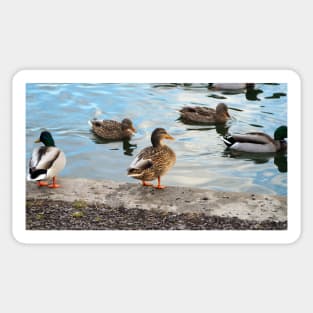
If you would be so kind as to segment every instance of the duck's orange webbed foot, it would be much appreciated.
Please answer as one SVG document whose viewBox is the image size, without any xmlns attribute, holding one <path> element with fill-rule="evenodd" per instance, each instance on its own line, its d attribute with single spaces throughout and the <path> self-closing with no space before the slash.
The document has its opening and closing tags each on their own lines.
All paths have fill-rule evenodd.
<svg viewBox="0 0 313 313">
<path fill-rule="evenodd" d="M 47 186 L 50 188 L 58 188 L 61 186 L 58 184 L 51 184 Z"/>
<path fill-rule="evenodd" d="M 48 185 L 49 188 L 58 188 L 61 186 L 58 184 L 56 184 L 56 179 L 57 178 L 53 177 L 53 181 L 52 184 Z"/>
<path fill-rule="evenodd" d="M 167 187 L 163 185 L 158 185 L 154 187 L 157 189 L 164 189 Z"/>
<path fill-rule="evenodd" d="M 164 189 L 167 187 L 162 185 L 161 186 L 160 177 L 158 177 L 158 185 L 154 187 L 157 189 Z"/>
<path fill-rule="evenodd" d="M 39 187 L 48 186 L 48 182 L 38 181 L 37 182 L 37 186 Z"/>
<path fill-rule="evenodd" d="M 142 181 L 142 186 L 153 186 L 153 184 L 152 183 L 148 183 L 144 181 Z"/>
</svg>

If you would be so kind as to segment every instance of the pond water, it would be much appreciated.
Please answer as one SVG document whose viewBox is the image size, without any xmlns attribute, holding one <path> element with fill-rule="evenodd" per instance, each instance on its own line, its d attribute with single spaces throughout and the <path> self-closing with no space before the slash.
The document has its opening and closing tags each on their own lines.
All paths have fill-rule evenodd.
<svg viewBox="0 0 313 313">
<path fill-rule="evenodd" d="M 124 182 L 140 182 L 126 176 L 126 170 L 136 154 L 143 148 L 149 145 L 151 132 L 157 127 L 164 127 L 176 140 L 166 142 L 177 153 L 177 163 L 162 180 L 162 184 L 197 187 L 225 191 L 239 191 L 268 194 L 287 195 L 287 155 L 249 155 L 245 154 L 235 155 L 227 150 L 220 137 L 228 133 L 242 133 L 250 131 L 261 131 L 272 135 L 278 126 L 287 124 L 287 84 L 257 84 L 247 90 L 232 91 L 212 90 L 206 84 L 74 84 L 27 84 L 26 105 L 26 159 L 30 158 L 32 150 L 35 146 L 34 141 L 44 129 L 51 131 L 57 146 L 64 150 L 67 157 L 67 164 L 60 176 L 107 179 Z M 224 126 L 200 126 L 186 125 L 179 121 L 179 109 L 185 105 L 201 105 L 213 108 L 220 102 L 227 103 L 232 119 Z M 132 120 L 137 132 L 130 142 L 115 142 L 105 143 L 91 132 L 88 123 L 96 114 L 99 119 L 113 119 L 119 121 L 126 117 Z"/>
</svg>

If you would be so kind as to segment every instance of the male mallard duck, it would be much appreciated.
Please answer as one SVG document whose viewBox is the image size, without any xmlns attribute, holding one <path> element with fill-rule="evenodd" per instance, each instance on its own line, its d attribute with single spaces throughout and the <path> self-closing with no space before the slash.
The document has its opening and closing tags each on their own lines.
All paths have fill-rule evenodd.
<svg viewBox="0 0 313 313">
<path fill-rule="evenodd" d="M 57 188 L 60 186 L 56 182 L 56 175 L 65 167 L 66 161 L 65 155 L 63 151 L 56 147 L 51 133 L 47 131 L 44 131 L 40 133 L 40 138 L 35 141 L 36 143 L 43 142 L 44 146 L 37 147 L 33 150 L 31 158 L 29 162 L 29 169 L 28 180 L 37 181 L 37 186 L 47 186 L 51 188 Z M 42 182 L 42 181 L 50 178 L 54 179 L 53 180 L 52 184 L 48 185 L 48 182 Z"/>
<path fill-rule="evenodd" d="M 215 110 L 210 108 L 198 106 L 194 107 L 183 107 L 180 111 L 181 115 L 180 118 L 183 123 L 190 124 L 222 124 L 226 122 L 230 117 L 227 105 L 223 103 L 219 103 Z"/>
<path fill-rule="evenodd" d="M 208 87 L 210 88 L 208 89 L 218 90 L 233 91 L 242 90 L 250 86 L 254 85 L 255 84 L 247 83 L 209 83 Z"/>
<path fill-rule="evenodd" d="M 274 135 L 274 139 L 270 136 L 264 133 L 258 132 L 250 132 L 245 134 L 241 134 L 227 135 L 223 138 L 224 143 L 231 149 L 244 152 L 259 153 L 272 153 L 281 151 L 285 151 L 287 148 L 287 143 L 284 138 L 287 138 L 287 126 L 280 126 L 275 130 Z"/>
<path fill-rule="evenodd" d="M 92 130 L 93 132 L 100 137 L 107 140 L 122 140 L 127 139 L 128 141 L 131 137 L 136 131 L 130 119 L 124 118 L 121 123 L 113 120 L 93 120 L 89 121 L 90 126 L 91 124 Z"/>
<path fill-rule="evenodd" d="M 174 138 L 167 133 L 165 129 L 161 128 L 156 128 L 152 133 L 151 138 L 152 146 L 147 147 L 142 150 L 136 157 L 128 169 L 128 175 L 136 179 L 142 180 L 142 186 L 153 186 L 145 181 L 150 181 L 158 178 L 158 184 L 155 188 L 162 189 L 166 187 L 160 184 L 160 177 L 164 175 L 174 164 L 176 160 L 176 156 L 173 150 L 167 146 L 163 143 L 163 139 L 169 139 L 173 140 Z"/>
</svg>

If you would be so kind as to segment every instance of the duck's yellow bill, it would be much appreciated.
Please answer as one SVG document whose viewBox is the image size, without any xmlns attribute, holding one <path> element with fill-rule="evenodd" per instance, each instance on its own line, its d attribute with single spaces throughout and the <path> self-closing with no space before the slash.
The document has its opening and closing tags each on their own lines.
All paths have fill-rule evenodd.
<svg viewBox="0 0 313 313">
<path fill-rule="evenodd" d="M 33 142 L 35 143 L 39 143 L 40 141 L 40 139 L 38 139 Z"/>
</svg>

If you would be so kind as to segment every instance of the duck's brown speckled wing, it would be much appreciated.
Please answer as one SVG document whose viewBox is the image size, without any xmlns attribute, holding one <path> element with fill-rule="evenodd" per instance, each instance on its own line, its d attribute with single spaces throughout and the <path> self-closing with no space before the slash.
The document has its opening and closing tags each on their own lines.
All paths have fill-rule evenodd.
<svg viewBox="0 0 313 313">
<path fill-rule="evenodd" d="M 104 139 L 113 140 L 118 140 L 123 139 L 123 134 L 122 130 L 121 123 L 118 122 L 113 120 L 93 120 L 91 121 L 92 127 L 92 129 L 95 134 Z"/>
<path fill-rule="evenodd" d="M 148 147 L 144 149 L 139 153 L 131 164 L 128 170 L 128 175 L 138 179 L 147 180 L 151 180 L 155 179 L 159 176 L 164 175 L 174 164 L 176 160 L 176 156 L 172 149 L 165 145 L 158 147 Z"/>
<path fill-rule="evenodd" d="M 215 117 L 216 113 L 214 109 L 199 106 L 193 107 L 186 106 L 188 107 L 184 107 L 180 110 L 181 116 L 181 120 L 185 123 L 189 124 L 198 123 L 208 124 L 209 123 L 215 123 Z"/>
</svg>

